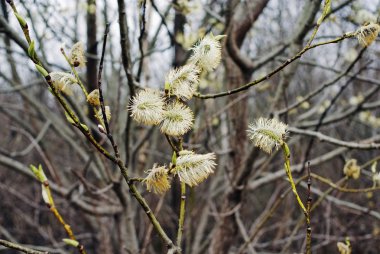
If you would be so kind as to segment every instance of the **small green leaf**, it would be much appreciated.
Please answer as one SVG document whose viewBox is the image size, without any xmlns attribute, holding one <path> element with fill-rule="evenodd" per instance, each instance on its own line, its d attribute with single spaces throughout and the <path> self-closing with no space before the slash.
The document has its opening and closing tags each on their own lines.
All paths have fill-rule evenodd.
<svg viewBox="0 0 380 254">
<path fill-rule="evenodd" d="M 28 55 L 29 55 L 31 59 L 35 59 L 36 55 L 35 50 L 35 44 L 34 40 L 32 40 L 28 48 Z"/>
<path fill-rule="evenodd" d="M 45 176 L 41 163 L 38 167 L 38 168 L 33 165 L 30 165 L 30 168 L 37 179 L 42 183 L 46 181 L 47 181 L 47 179 L 46 174 Z"/>
<path fill-rule="evenodd" d="M 34 165 L 30 165 L 30 169 L 32 170 L 33 174 L 37 176 L 38 172 L 38 170 Z"/>
<path fill-rule="evenodd" d="M 39 169 L 41 182 L 43 182 L 47 181 L 47 178 L 44 172 L 41 164 L 39 164 L 38 171 Z"/>
<path fill-rule="evenodd" d="M 66 243 L 68 245 L 70 245 L 74 247 L 78 247 L 79 243 L 78 241 L 66 238 L 62 239 L 62 241 Z"/>
<path fill-rule="evenodd" d="M 175 151 L 174 150 L 172 157 L 172 164 L 175 165 L 176 165 L 176 163 L 177 155 Z"/>
<path fill-rule="evenodd" d="M 35 66 L 38 71 L 39 72 L 45 77 L 49 75 L 47 71 L 41 66 L 37 64 L 35 64 Z"/>
<path fill-rule="evenodd" d="M 87 125 L 83 124 L 81 124 L 82 128 L 86 131 L 89 131 L 89 127 L 88 129 Z"/>
<path fill-rule="evenodd" d="M 67 112 L 65 112 L 66 120 L 67 118 L 68 122 L 74 125 L 75 125 L 75 122 L 74 121 Z"/>
<path fill-rule="evenodd" d="M 22 27 L 26 27 L 27 25 L 26 21 L 24 20 L 22 16 L 21 17 L 18 13 L 14 13 L 19 22 Z"/>
</svg>

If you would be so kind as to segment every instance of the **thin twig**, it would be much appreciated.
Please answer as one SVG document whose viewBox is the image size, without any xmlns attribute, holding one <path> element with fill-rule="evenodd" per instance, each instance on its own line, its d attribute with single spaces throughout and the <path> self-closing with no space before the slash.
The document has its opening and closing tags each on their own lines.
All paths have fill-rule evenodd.
<svg viewBox="0 0 380 254">
<path fill-rule="evenodd" d="M 128 82 L 129 89 L 131 98 L 133 96 L 134 96 L 135 91 L 134 80 L 131 68 L 131 61 L 130 52 L 131 46 L 130 48 L 129 34 L 126 13 L 126 9 L 124 0 L 118 0 L 119 27 L 120 31 L 120 41 L 122 62 L 123 66 Z"/>
<path fill-rule="evenodd" d="M 295 237 L 295 235 L 298 231 L 301 226 L 302 226 L 304 221 L 304 217 L 303 216 L 299 216 L 297 223 L 289 237 L 290 240 L 284 245 L 281 251 L 281 253 L 286 253 L 292 242 L 291 240 Z M 333 188 L 329 188 L 315 201 L 317 202 L 314 202 L 310 210 L 310 211 L 314 211 L 334 189 Z M 347 179 L 346 177 L 345 177 L 336 182 L 337 185 L 340 185 L 345 183 Z"/>
<path fill-rule="evenodd" d="M 108 23 L 106 26 L 103 39 L 103 43 L 101 56 L 98 73 L 98 84 L 99 96 L 100 104 L 102 112 L 103 120 L 106 131 L 107 136 L 110 141 L 115 153 L 116 158 L 119 160 L 120 156 L 117 144 L 116 144 L 110 131 L 108 120 L 106 115 L 106 111 L 105 109 L 103 93 L 101 80 L 103 67 L 105 51 L 106 49 L 107 38 L 109 31 L 110 24 Z"/>
<path fill-rule="evenodd" d="M 48 180 L 42 180 L 38 178 L 42 185 L 43 191 L 42 191 L 44 199 L 45 202 L 47 206 L 54 215 L 61 225 L 62 225 L 66 232 L 69 238 L 77 243 L 75 246 L 81 254 L 86 254 L 86 252 L 83 245 L 77 240 L 72 230 L 70 225 L 66 223 L 61 215 L 57 209 L 54 203 L 53 196 L 52 198 L 50 186 Z"/>
<path fill-rule="evenodd" d="M 143 45 L 145 34 L 146 16 L 146 0 L 142 0 L 141 6 L 142 10 L 140 25 L 140 35 L 138 40 L 140 53 L 140 60 L 138 68 L 137 77 L 137 81 L 140 81 L 140 79 L 143 67 L 144 54 L 144 50 Z"/>
<path fill-rule="evenodd" d="M 140 249 L 140 254 L 146 254 L 147 251 L 147 247 L 151 240 L 151 236 L 153 228 L 153 226 L 151 223 L 145 233 L 145 236 L 143 241 L 141 251 Z M 155 214 L 158 214 L 160 211 L 164 203 L 165 198 L 164 194 L 163 196 L 161 196 L 159 201 L 154 211 Z"/>
<path fill-rule="evenodd" d="M 180 183 L 181 187 L 181 195 L 179 215 L 178 224 L 177 240 L 176 244 L 178 247 L 179 248 L 177 252 L 179 254 L 182 252 L 181 245 L 182 238 L 183 232 L 183 228 L 185 219 L 186 199 L 186 185 L 185 181 Z M 183 149 L 183 141 L 182 137 L 179 137 L 178 144 L 179 150 L 182 151 Z M 174 150 L 178 156 L 179 152 Z"/>
<path fill-rule="evenodd" d="M 177 241 L 177 246 L 180 247 L 182 239 L 184 222 L 185 218 L 185 214 L 186 196 L 186 184 L 183 182 L 181 182 L 181 193 L 180 208 L 178 224 Z"/>
<path fill-rule="evenodd" d="M 44 252 L 28 248 L 18 244 L 1 239 L 0 240 L 0 245 L 4 246 L 8 248 L 13 249 L 29 254 L 49 254 L 49 252 Z"/>
<path fill-rule="evenodd" d="M 163 15 L 162 13 L 161 13 L 156 5 L 154 0 L 152 0 L 150 1 L 153 8 L 161 18 L 161 22 L 157 29 L 149 46 L 149 49 L 152 49 L 157 41 L 157 38 L 161 30 L 161 26 L 163 25 L 165 27 L 171 42 L 171 45 L 174 45 L 176 42 L 175 36 L 172 34 L 171 29 L 168 25 L 166 21 L 166 19 L 171 9 L 171 7 L 169 4 Z"/>
<path fill-rule="evenodd" d="M 322 125 L 325 125 L 337 122 L 355 114 L 362 111 L 367 110 L 374 109 L 380 106 L 379 102 L 368 102 L 370 98 L 377 94 L 380 89 L 380 86 L 375 86 L 365 94 L 364 93 L 363 99 L 361 102 L 356 105 L 355 105 L 340 113 L 337 113 L 329 117 L 327 117 L 323 120 Z M 319 122 L 319 120 L 311 120 L 298 125 L 299 128 L 307 128 L 317 126 Z M 364 103 L 367 102 L 369 103 Z"/>
<path fill-rule="evenodd" d="M 235 89 L 224 92 L 213 94 L 202 94 L 198 93 L 194 94 L 194 96 L 201 99 L 205 99 L 222 97 L 237 93 L 248 89 L 251 87 L 256 85 L 266 80 L 267 80 L 293 62 L 298 59 L 305 53 L 311 49 L 324 45 L 335 43 L 337 43 L 345 39 L 350 38 L 354 36 L 354 33 L 347 33 L 335 39 L 323 42 L 318 43 L 308 46 L 307 46 L 301 50 L 301 51 L 291 58 L 288 59 L 283 63 L 272 71 L 270 72 L 266 75 L 260 78 Z"/>
<path fill-rule="evenodd" d="M 335 103 L 343 92 L 354 79 L 355 78 L 350 78 L 344 85 L 340 87 L 340 90 L 339 90 L 331 101 L 328 107 L 324 110 L 319 119 L 314 131 L 318 131 L 322 125 L 323 121 Z M 316 139 L 312 138 L 309 141 L 304 154 L 302 164 L 304 165 L 301 171 L 301 172 L 304 170 L 306 161 L 307 161 L 309 156 L 311 152 L 311 150 L 315 140 Z M 347 69 L 347 72 L 349 72 L 361 58 L 367 48 L 365 47 L 366 48 L 362 48 L 358 55 L 352 63 L 351 61 L 351 63 Z M 361 67 L 356 73 L 356 75 L 360 73 L 364 68 L 365 67 Z"/>
<path fill-rule="evenodd" d="M 119 18 L 118 16 L 120 35 L 120 39 L 121 53 L 123 68 L 127 78 L 130 95 L 131 99 L 135 94 L 135 85 L 136 81 L 134 79 L 132 71 L 132 65 L 130 53 L 131 50 L 129 38 L 128 24 L 127 22 L 125 2 L 124 0 L 118 0 L 118 10 Z M 124 143 L 125 149 L 125 166 L 127 166 L 130 160 L 130 134 L 131 124 L 132 120 L 130 114 L 127 114 L 127 117 L 125 129 L 125 139 Z"/>
<path fill-rule="evenodd" d="M 322 85 L 305 96 L 304 97 L 303 99 L 296 102 L 290 105 L 285 108 L 275 112 L 275 115 L 282 115 L 299 106 L 303 103 L 309 101 L 309 100 L 323 91 L 327 88 L 335 84 L 342 78 L 345 76 L 349 76 L 348 74 L 352 68 L 354 64 L 350 64 L 344 71 L 340 72 L 337 76 L 326 82 Z M 355 59 L 352 63 L 356 63 L 359 59 Z M 351 76 L 356 78 L 357 73 Z"/>
<path fill-rule="evenodd" d="M 312 178 L 313 178 L 319 181 L 328 185 L 332 188 L 337 190 L 341 192 L 352 193 L 363 193 L 376 191 L 380 190 L 380 187 L 373 187 L 358 189 L 353 189 L 342 187 L 325 178 L 314 173 L 311 173 Z"/>
<path fill-rule="evenodd" d="M 308 136 L 315 138 L 316 138 L 322 142 L 326 142 L 331 144 L 354 149 L 360 149 L 367 150 L 376 149 L 380 149 L 380 143 L 369 143 L 365 144 L 365 143 L 354 142 L 344 141 L 325 135 L 320 132 L 308 130 L 301 129 L 293 127 L 289 127 L 288 130 L 292 133 Z"/>
<path fill-rule="evenodd" d="M 165 134 L 165 136 L 169 144 L 173 150 L 174 151 L 178 154 L 179 150 L 175 145 L 171 139 L 169 135 Z"/>
<path fill-rule="evenodd" d="M 285 170 L 291 185 L 292 189 L 293 192 L 299 205 L 306 217 L 307 217 L 307 211 L 301 199 L 298 194 L 293 178 L 291 173 L 290 162 L 290 151 L 288 145 L 284 142 L 281 144 L 282 148 L 285 162 L 284 164 Z"/>
<path fill-rule="evenodd" d="M 310 162 L 308 162 L 308 168 L 307 166 L 308 172 L 308 176 L 307 183 L 308 187 L 307 198 L 307 203 L 306 210 L 307 208 L 306 219 L 307 228 L 306 231 L 306 254 L 311 254 L 311 230 L 312 232 L 311 225 L 311 204 L 312 200 L 311 195 L 311 177 Z"/>
</svg>

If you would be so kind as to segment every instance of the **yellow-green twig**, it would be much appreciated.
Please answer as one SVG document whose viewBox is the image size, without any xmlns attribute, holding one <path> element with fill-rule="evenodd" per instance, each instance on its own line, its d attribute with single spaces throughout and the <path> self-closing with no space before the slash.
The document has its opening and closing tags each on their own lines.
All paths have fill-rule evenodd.
<svg viewBox="0 0 380 254">
<path fill-rule="evenodd" d="M 288 145 L 284 142 L 282 142 L 282 148 L 284 156 L 285 162 L 284 164 L 286 173 L 291 184 L 291 187 L 294 194 L 298 203 L 307 218 L 307 211 L 297 191 L 293 178 L 291 173 L 290 162 L 290 151 Z"/>
<path fill-rule="evenodd" d="M 183 233 L 183 229 L 185 217 L 185 213 L 186 197 L 186 184 L 183 182 L 181 182 L 181 193 L 180 208 L 178 225 L 177 240 L 177 246 L 181 246 L 182 237 Z"/>
<path fill-rule="evenodd" d="M 55 206 L 54 200 L 52 195 L 51 192 L 48 180 L 45 174 L 41 165 L 38 166 L 38 168 L 32 165 L 31 164 L 31 169 L 37 179 L 42 185 L 42 196 L 45 203 L 49 208 L 50 210 L 54 215 L 65 230 L 69 238 L 74 242 L 73 246 L 77 248 L 81 254 L 86 254 L 86 252 L 83 245 L 80 244 L 76 239 L 72 230 L 71 229 L 70 225 L 66 223 Z"/>
</svg>

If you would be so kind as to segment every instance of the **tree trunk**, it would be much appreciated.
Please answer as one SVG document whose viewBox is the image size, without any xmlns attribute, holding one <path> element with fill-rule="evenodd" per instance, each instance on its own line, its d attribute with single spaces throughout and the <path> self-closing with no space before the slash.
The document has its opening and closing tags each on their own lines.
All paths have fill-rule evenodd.
<svg viewBox="0 0 380 254">
<path fill-rule="evenodd" d="M 238 181 L 243 186 L 234 186 L 235 181 L 238 176 L 238 169 L 242 169 L 246 159 L 247 149 L 247 138 L 246 134 L 248 114 L 247 103 L 247 98 L 238 98 L 242 95 L 238 93 L 234 95 L 228 96 L 228 102 L 234 102 L 228 110 L 228 115 L 230 139 L 229 140 L 231 150 L 230 157 L 230 163 L 228 166 L 228 173 L 232 183 L 223 200 L 221 209 L 221 213 L 216 230 L 210 246 L 209 253 L 228 253 L 236 237 L 238 228 L 234 218 L 234 211 L 242 200 L 243 188 L 247 181 Z M 245 2 L 230 0 L 226 23 L 227 31 L 227 38 L 223 56 L 225 68 L 227 87 L 229 91 L 245 84 L 250 80 L 253 70 L 254 63 L 240 55 L 240 49 L 247 33 L 264 9 L 269 1 L 267 0 L 260 0 Z"/>
</svg>

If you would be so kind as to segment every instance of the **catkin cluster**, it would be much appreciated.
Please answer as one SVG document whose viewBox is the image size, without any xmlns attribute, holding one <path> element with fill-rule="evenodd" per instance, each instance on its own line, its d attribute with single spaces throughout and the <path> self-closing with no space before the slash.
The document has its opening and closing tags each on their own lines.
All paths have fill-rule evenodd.
<svg viewBox="0 0 380 254">
<path fill-rule="evenodd" d="M 193 111 L 184 103 L 193 97 L 197 90 L 199 85 L 199 77 L 202 72 L 208 72 L 214 70 L 219 64 L 221 60 L 221 45 L 219 41 L 223 36 L 219 36 L 207 35 L 192 48 L 192 54 L 187 64 L 181 67 L 170 70 L 165 77 L 165 82 L 164 91 L 161 91 L 149 88 L 140 90 L 132 99 L 128 108 L 133 119 L 137 122 L 144 125 L 155 125 L 160 126 L 160 131 L 164 134 L 169 136 L 180 137 L 186 134 L 193 128 L 194 116 Z M 195 186 L 202 182 L 212 173 L 215 166 L 215 153 L 201 154 L 196 154 L 191 151 L 180 151 L 179 155 L 169 168 L 162 166 L 155 166 L 151 169 L 147 171 L 147 176 L 143 181 L 146 185 L 148 190 L 157 193 L 162 193 L 170 188 L 170 183 L 169 179 L 170 175 L 178 175 L 180 180 L 190 186 Z"/>
<path fill-rule="evenodd" d="M 193 53 L 187 64 L 181 67 L 170 70 L 165 78 L 165 90 L 161 91 L 152 89 L 144 89 L 137 93 L 131 100 L 129 110 L 133 119 L 139 123 L 146 125 L 160 125 L 160 129 L 162 133 L 172 136 L 181 136 L 187 133 L 193 126 L 194 116 L 191 110 L 184 102 L 191 99 L 198 88 L 199 82 L 199 77 L 202 71 L 210 71 L 215 69 L 221 61 L 221 46 L 219 40 L 220 37 L 215 37 L 212 35 L 208 35 L 198 42 L 192 49 Z"/>
</svg>

